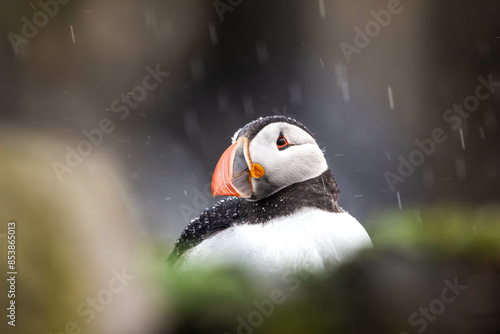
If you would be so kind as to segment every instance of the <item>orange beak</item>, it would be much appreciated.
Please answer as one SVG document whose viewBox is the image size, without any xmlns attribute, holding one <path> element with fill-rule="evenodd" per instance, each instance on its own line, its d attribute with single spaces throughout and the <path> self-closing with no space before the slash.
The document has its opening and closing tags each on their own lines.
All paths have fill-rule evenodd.
<svg viewBox="0 0 500 334">
<path fill-rule="evenodd" d="M 241 138 L 229 147 L 223 154 L 216 165 L 213 176 L 211 188 L 213 196 L 234 196 L 248 198 L 252 196 L 252 186 L 251 177 L 260 177 L 264 175 L 264 170 L 259 164 L 252 164 L 248 152 L 248 140 L 245 138 Z"/>
</svg>

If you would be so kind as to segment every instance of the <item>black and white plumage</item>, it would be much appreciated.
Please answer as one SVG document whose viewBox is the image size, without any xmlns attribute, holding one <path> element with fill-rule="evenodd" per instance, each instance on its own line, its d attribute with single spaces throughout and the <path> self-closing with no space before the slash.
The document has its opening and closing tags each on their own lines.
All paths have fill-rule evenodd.
<svg viewBox="0 0 500 334">
<path fill-rule="evenodd" d="M 357 220 L 338 206 L 339 190 L 322 152 L 309 130 L 297 121 L 281 116 L 270 116 L 253 121 L 235 133 L 231 147 L 224 153 L 216 167 L 212 182 L 212 194 L 238 196 L 221 201 L 213 207 L 205 211 L 188 225 L 179 238 L 169 259 L 171 264 L 180 269 L 191 269 L 211 267 L 221 265 L 244 265 L 253 270 L 265 272 L 282 272 L 288 270 L 299 270 L 318 271 L 335 266 L 351 258 L 362 248 L 371 247 L 371 239 Z"/>
</svg>

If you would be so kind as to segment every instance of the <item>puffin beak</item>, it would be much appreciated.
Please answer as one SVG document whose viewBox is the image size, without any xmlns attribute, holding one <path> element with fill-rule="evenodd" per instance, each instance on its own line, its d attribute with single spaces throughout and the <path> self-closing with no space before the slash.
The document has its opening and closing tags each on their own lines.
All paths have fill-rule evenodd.
<svg viewBox="0 0 500 334">
<path fill-rule="evenodd" d="M 234 196 L 248 198 L 252 196 L 252 188 L 251 177 L 262 177 L 264 174 L 264 170 L 259 164 L 252 164 L 248 152 L 248 140 L 242 137 L 228 148 L 223 154 L 216 165 L 212 180 L 211 190 L 213 196 Z"/>
</svg>

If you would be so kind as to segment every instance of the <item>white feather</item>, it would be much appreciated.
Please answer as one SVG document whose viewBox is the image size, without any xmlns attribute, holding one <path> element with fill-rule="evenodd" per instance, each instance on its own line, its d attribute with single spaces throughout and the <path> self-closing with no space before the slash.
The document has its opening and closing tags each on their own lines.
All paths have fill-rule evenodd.
<svg viewBox="0 0 500 334">
<path fill-rule="evenodd" d="M 287 271 L 321 271 L 328 267 L 334 267 L 353 258 L 360 249 L 372 247 L 371 241 L 367 233 L 357 220 L 346 212 L 338 213 L 332 213 L 317 209 L 307 208 L 294 214 L 278 218 L 263 224 L 241 224 L 227 229 L 205 240 L 184 254 L 180 260 L 180 269 L 208 268 L 223 265 L 243 265 L 254 271 L 269 273 L 281 273 Z"/>
</svg>

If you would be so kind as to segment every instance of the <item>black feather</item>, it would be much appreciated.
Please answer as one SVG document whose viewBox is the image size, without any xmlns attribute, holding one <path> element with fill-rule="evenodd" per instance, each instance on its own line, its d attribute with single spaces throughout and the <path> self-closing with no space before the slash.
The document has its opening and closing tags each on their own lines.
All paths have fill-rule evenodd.
<svg viewBox="0 0 500 334">
<path fill-rule="evenodd" d="M 290 215 L 306 207 L 316 208 L 330 212 L 343 212 L 338 204 L 339 190 L 330 168 L 318 177 L 289 186 L 268 197 L 258 201 L 250 201 L 240 198 L 230 198 L 221 201 L 210 209 L 203 212 L 200 217 L 193 220 L 185 229 L 176 243 L 173 251 L 168 260 L 171 265 L 175 265 L 178 259 L 188 250 L 194 247 L 207 238 L 234 225 L 241 224 L 264 224 L 275 218 Z"/>
</svg>

